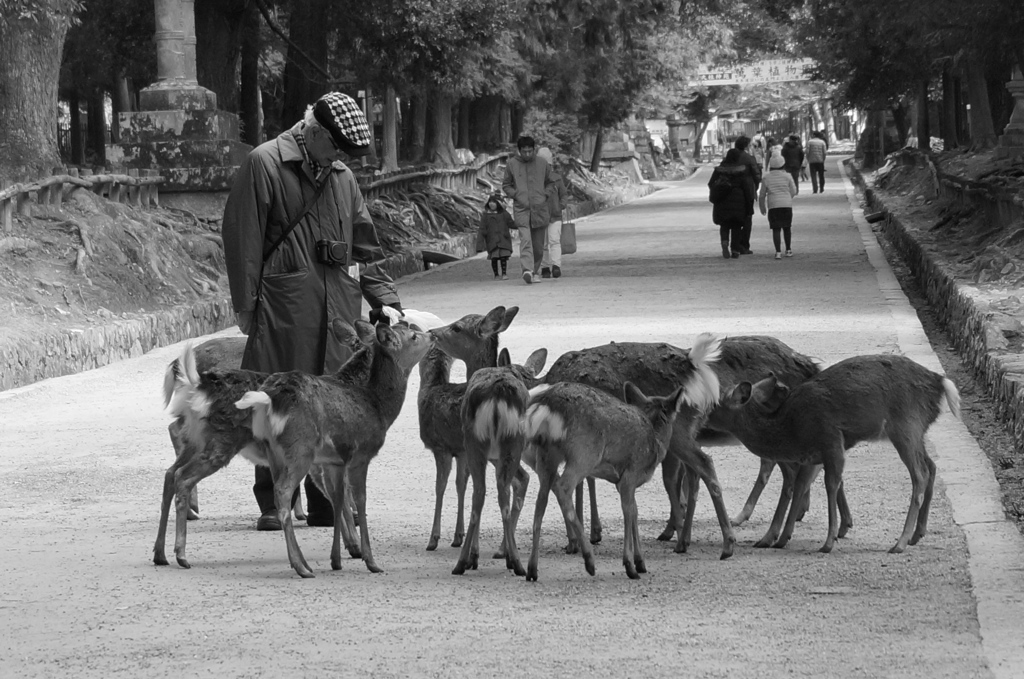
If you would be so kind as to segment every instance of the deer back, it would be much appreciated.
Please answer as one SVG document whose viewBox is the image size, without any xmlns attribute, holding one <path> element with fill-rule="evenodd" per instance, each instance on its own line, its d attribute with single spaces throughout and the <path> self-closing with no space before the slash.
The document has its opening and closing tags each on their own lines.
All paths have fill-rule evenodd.
<svg viewBox="0 0 1024 679">
<path fill-rule="evenodd" d="M 461 409 L 461 418 L 464 437 L 469 444 L 471 434 L 479 442 L 503 438 L 523 439 L 524 434 L 522 423 L 530 398 L 529 388 L 537 383 L 536 375 L 542 370 L 547 354 L 546 349 L 538 349 L 521 365 L 512 364 L 507 350 L 502 350 L 498 367 L 480 369 L 469 379 Z"/>
</svg>

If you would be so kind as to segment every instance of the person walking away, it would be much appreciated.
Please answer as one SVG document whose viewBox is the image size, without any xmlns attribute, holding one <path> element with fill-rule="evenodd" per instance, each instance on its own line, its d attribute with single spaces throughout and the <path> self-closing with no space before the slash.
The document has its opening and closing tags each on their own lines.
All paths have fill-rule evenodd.
<svg viewBox="0 0 1024 679">
<path fill-rule="evenodd" d="M 713 223 L 720 226 L 720 238 L 723 258 L 739 258 L 742 245 L 740 241 L 742 229 L 750 216 L 756 195 L 754 188 L 753 178 L 741 157 L 742 152 L 734 148 L 728 151 L 722 162 L 713 172 L 709 181 L 710 200 L 713 204 Z"/>
<path fill-rule="evenodd" d="M 760 185 L 762 176 L 762 171 L 761 167 L 756 160 L 747 150 L 751 142 L 750 138 L 745 136 L 739 136 L 734 143 L 734 148 L 741 150 L 741 161 L 747 168 L 754 180 L 754 197 L 751 201 L 750 213 L 740 235 L 740 254 L 752 254 L 750 247 L 750 238 L 752 230 L 753 203 L 756 198 L 756 193 Z"/>
<path fill-rule="evenodd" d="M 770 161 L 770 170 L 761 185 L 758 198 L 761 215 L 767 214 L 775 249 L 775 259 L 781 259 L 780 231 L 784 237 L 787 257 L 792 257 L 791 240 L 792 211 L 793 199 L 798 194 L 798 188 L 791 175 L 785 171 L 785 160 L 780 156 L 775 156 Z"/>
<path fill-rule="evenodd" d="M 775 155 L 781 155 L 782 143 L 771 137 L 767 138 L 766 146 L 767 150 L 765 155 L 765 159 L 763 167 L 763 171 L 769 171 L 769 160 Z"/>
<path fill-rule="evenodd" d="M 552 183 L 546 187 L 548 210 L 551 222 L 547 228 L 545 246 L 541 266 L 541 278 L 557 278 L 561 277 L 561 243 L 562 209 L 566 195 L 566 190 L 563 178 L 554 165 L 551 150 L 545 147 L 538 151 L 537 155 L 547 161 L 551 167 L 551 177 Z"/>
<path fill-rule="evenodd" d="M 318 375 L 338 370 L 351 353 L 328 332 L 332 320 L 340 319 L 352 324 L 360 316 L 363 297 L 371 305 L 370 320 L 397 320 L 401 315 L 401 304 L 393 281 L 374 263 L 384 258 L 374 226 L 353 173 L 341 161 L 342 156 L 359 157 L 370 154 L 371 135 L 362 110 L 352 98 L 336 91 L 321 96 L 296 125 L 250 152 L 238 170 L 223 213 L 222 234 L 232 303 L 240 330 L 248 336 L 241 368 L 268 373 L 296 370 Z M 280 530 L 269 468 L 256 466 L 253 490 L 261 513 L 256 530 Z M 331 504 L 307 476 L 304 483 L 308 502 L 307 523 L 318 526 L 334 525 Z"/>
<path fill-rule="evenodd" d="M 767 140 L 764 134 L 764 130 L 762 128 L 752 137 L 750 145 L 750 152 L 761 168 L 767 168 L 767 160 L 766 156 L 767 150 Z"/>
<path fill-rule="evenodd" d="M 807 162 L 809 167 L 813 193 L 823 192 L 824 188 L 824 177 L 827 146 L 826 142 L 822 134 L 818 131 L 814 131 L 807 145 L 806 156 Z"/>
<path fill-rule="evenodd" d="M 503 192 L 513 200 L 513 214 L 520 236 L 520 260 L 524 283 L 531 284 L 538 279 L 550 218 L 547 200 L 547 188 L 552 182 L 550 165 L 542 158 L 536 156 L 536 142 L 532 137 L 524 135 L 517 140 L 517 156 L 510 158 L 507 163 L 502 185 Z"/>
<path fill-rule="evenodd" d="M 795 184 L 799 187 L 800 174 L 804 161 L 804 152 L 798 135 L 792 133 L 783 145 L 781 150 L 781 154 L 785 162 L 785 169 L 793 178 Z"/>
<path fill-rule="evenodd" d="M 483 237 L 495 280 L 507 280 L 507 263 L 513 252 L 511 232 L 516 230 L 515 222 L 505 209 L 501 195 L 496 193 L 490 196 L 485 204 L 480 223 L 480 231 Z"/>
</svg>

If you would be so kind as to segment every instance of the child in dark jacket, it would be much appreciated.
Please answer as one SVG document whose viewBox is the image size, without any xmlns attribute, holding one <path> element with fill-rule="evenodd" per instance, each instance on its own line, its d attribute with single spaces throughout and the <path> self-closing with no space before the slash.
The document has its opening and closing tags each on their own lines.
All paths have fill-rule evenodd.
<svg viewBox="0 0 1024 679">
<path fill-rule="evenodd" d="M 485 243 L 495 280 L 507 280 L 507 264 L 509 257 L 514 253 L 510 234 L 517 228 L 511 215 L 505 210 L 501 196 L 493 195 L 488 198 L 481 215 L 480 232 Z M 499 262 L 501 271 L 499 276 Z"/>
</svg>

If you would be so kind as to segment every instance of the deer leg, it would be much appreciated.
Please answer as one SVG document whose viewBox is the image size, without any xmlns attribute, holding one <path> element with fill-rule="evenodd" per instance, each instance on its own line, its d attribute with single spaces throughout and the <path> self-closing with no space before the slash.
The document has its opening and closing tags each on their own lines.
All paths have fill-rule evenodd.
<svg viewBox="0 0 1024 679">
<path fill-rule="evenodd" d="M 596 490 L 596 479 L 593 477 L 587 477 L 586 481 L 590 503 L 590 516 L 591 520 L 590 527 L 590 541 L 592 545 L 600 544 L 602 537 L 602 525 L 599 517 Z"/>
<path fill-rule="evenodd" d="M 168 565 L 165 550 L 166 534 L 171 501 L 175 496 L 175 486 L 178 469 L 189 459 L 180 453 L 176 457 L 174 463 L 167 469 L 165 473 L 158 532 L 153 552 L 153 560 L 155 565 Z M 187 454 L 190 458 L 192 453 L 190 448 Z"/>
<path fill-rule="evenodd" d="M 169 424 L 168 429 L 169 434 L 175 454 L 176 459 L 181 456 L 185 444 L 180 435 L 181 429 L 183 425 L 183 419 L 179 418 Z M 198 510 L 199 512 L 198 492 L 197 488 L 193 488 L 190 493 L 189 498 L 189 507 L 187 516 L 187 520 L 195 520 L 199 518 Z"/>
<path fill-rule="evenodd" d="M 793 491 L 797 470 L 795 465 L 788 463 L 780 463 L 779 466 L 783 476 L 783 483 L 778 503 L 771 523 L 767 532 L 753 547 L 758 548 L 764 548 L 772 546 L 778 539 L 782 530 L 787 511 L 791 506 L 793 499 Z"/>
<path fill-rule="evenodd" d="M 687 454 L 687 458 L 683 461 L 691 470 L 697 472 L 707 488 L 715 508 L 723 536 L 723 547 L 720 559 L 726 559 L 732 556 L 736 540 L 725 505 L 721 486 L 717 478 L 713 462 L 710 457 L 698 447 L 694 446 Z"/>
<path fill-rule="evenodd" d="M 464 452 L 462 455 L 455 457 L 457 499 L 458 503 L 457 514 L 456 527 L 451 547 L 459 547 L 462 545 L 465 535 L 464 509 L 465 505 L 465 497 L 469 474 L 469 468 Z"/>
<path fill-rule="evenodd" d="M 819 551 L 823 553 L 830 553 L 838 536 L 838 510 L 837 495 L 842 482 L 842 477 L 845 461 L 845 453 L 841 436 L 838 441 L 831 443 L 822 456 L 824 464 L 824 477 L 828 503 L 828 533 L 826 541 Z M 916 511 L 914 518 L 916 522 Z"/>
<path fill-rule="evenodd" d="M 502 455 L 495 467 L 495 475 L 499 505 L 504 531 L 503 545 L 506 568 L 514 571 L 517 576 L 525 576 L 527 572 L 523 568 L 519 557 L 515 537 L 515 529 L 511 495 L 512 478 L 519 467 L 518 459 L 518 455 Z M 508 446 L 510 442 L 504 442 L 504 446 Z"/>
<path fill-rule="evenodd" d="M 348 530 L 344 513 L 344 508 L 348 501 L 346 495 L 345 482 L 346 470 L 342 464 L 321 465 L 320 476 L 322 480 L 322 489 L 324 493 L 331 501 L 334 514 L 334 525 L 331 555 L 331 566 L 333 570 L 342 570 L 341 549 L 343 536 Z M 349 543 L 352 536 L 344 536 L 346 547 Z"/>
<path fill-rule="evenodd" d="M 441 517 L 444 497 L 454 458 L 443 453 L 434 453 L 436 470 L 435 481 L 435 503 L 433 520 L 431 532 L 426 551 L 435 551 L 440 540 L 441 524 Z"/>
<path fill-rule="evenodd" d="M 790 507 L 783 532 L 771 547 L 784 548 L 791 538 L 795 528 L 795 524 L 806 511 L 809 498 L 809 487 L 818 474 L 818 465 L 802 465 L 796 468 L 795 480 L 791 483 L 790 502 Z"/>
<path fill-rule="evenodd" d="M 343 519 L 342 534 L 343 543 L 349 554 L 350 558 L 355 559 L 361 559 L 362 555 L 358 538 L 357 533 L 355 516 L 353 510 L 354 495 L 349 478 L 349 473 L 347 467 L 343 479 L 343 484 L 345 496 L 341 514 Z"/>
<path fill-rule="evenodd" d="M 201 480 L 209 476 L 224 465 L 217 465 L 213 460 L 222 459 L 230 459 L 230 456 L 206 456 L 207 451 L 198 451 L 181 457 L 183 464 L 174 472 L 175 507 L 176 505 L 175 544 L 174 549 L 177 563 L 184 568 L 191 568 L 186 556 L 188 496 L 191 490 Z"/>
<path fill-rule="evenodd" d="M 293 497 L 291 506 L 295 520 L 304 520 L 307 518 L 302 505 L 302 484 L 299 484 Z"/>
<path fill-rule="evenodd" d="M 584 500 L 583 491 L 583 483 L 581 482 L 575 489 L 575 511 L 578 516 L 582 517 Z M 566 526 L 567 542 L 564 552 L 567 554 L 576 554 L 579 550 L 574 538 L 572 537 L 573 533 L 569 526 Z"/>
<path fill-rule="evenodd" d="M 734 527 L 739 526 L 746 522 L 752 514 L 755 507 L 775 468 L 775 463 L 770 460 L 761 458 L 759 470 L 753 486 L 743 507 L 740 513 L 730 521 Z"/>
<path fill-rule="evenodd" d="M 640 566 L 646 570 L 643 563 L 642 557 L 637 550 L 634 542 L 636 533 L 634 529 L 633 521 L 636 517 L 636 509 L 633 485 L 627 482 L 621 481 L 617 485 L 619 491 L 624 520 L 623 559 L 623 563 L 627 576 L 631 579 L 639 579 L 636 561 L 639 561 Z"/>
<path fill-rule="evenodd" d="M 539 482 L 539 486 L 535 509 L 533 524 L 532 547 L 527 569 L 526 581 L 536 582 L 538 578 L 538 566 L 542 524 L 548 501 L 553 479 L 553 474 L 539 458 L 536 465 Z"/>
<path fill-rule="evenodd" d="M 572 490 L 583 480 L 583 476 L 579 474 L 574 474 L 571 468 L 567 466 L 562 475 L 553 482 L 552 489 L 562 510 L 566 525 L 570 527 L 570 537 L 575 538 L 583 556 L 585 568 L 590 575 L 595 575 L 593 555 L 589 544 L 585 539 L 582 525 L 572 505 Z"/>
<path fill-rule="evenodd" d="M 516 469 L 512 484 L 514 492 L 512 499 L 512 527 L 514 532 L 517 528 L 520 515 L 525 502 L 525 497 L 529 483 L 529 475 L 521 464 Z"/>
<path fill-rule="evenodd" d="M 685 464 L 680 466 L 679 473 L 680 501 L 684 514 L 681 538 L 685 551 L 690 545 L 692 541 L 692 528 L 697 498 L 699 494 L 700 478 L 697 474 L 687 468 Z"/>
<path fill-rule="evenodd" d="M 277 508 L 278 518 L 282 525 L 290 564 L 299 576 L 306 579 L 315 577 L 303 555 L 295 537 L 292 518 L 291 505 L 295 490 L 303 479 L 308 468 L 308 462 L 301 465 L 300 460 L 312 460 L 312 451 L 299 450 L 298 444 L 286 452 L 278 449 L 275 444 L 271 444 L 269 458 L 271 475 L 274 485 L 275 504 Z"/>
<path fill-rule="evenodd" d="M 632 504 L 633 509 L 632 530 L 632 538 L 635 552 L 634 559 L 634 564 L 638 573 L 647 573 L 647 571 L 640 544 L 640 538 L 638 522 L 638 512 L 635 497 L 635 488 L 632 495 L 633 499 Z"/>
<path fill-rule="evenodd" d="M 841 483 L 837 495 L 837 500 L 840 517 L 840 525 L 837 537 L 844 538 L 853 526 L 853 520 L 846 496 L 845 491 L 845 483 Z"/>
<path fill-rule="evenodd" d="M 919 540 L 921 536 L 916 536 L 919 524 L 919 519 L 931 477 L 929 468 L 924 461 L 926 454 L 924 450 L 923 435 L 915 438 L 899 432 L 890 432 L 890 439 L 908 470 L 912 485 L 912 491 L 907 515 L 903 529 L 896 543 L 888 552 L 901 554 L 914 536 Z"/>
<path fill-rule="evenodd" d="M 669 514 L 665 528 L 658 537 L 658 541 L 670 541 L 681 527 L 683 522 L 683 517 L 681 513 L 680 496 L 680 484 L 679 475 L 682 464 L 670 448 L 662 463 L 662 475 L 663 485 L 669 500 Z M 685 544 L 681 550 L 685 553 Z"/>
<path fill-rule="evenodd" d="M 477 454 L 472 451 L 466 450 L 466 460 L 473 483 L 472 505 L 468 530 L 462 545 L 460 556 L 451 574 L 456 575 L 463 575 L 467 569 L 477 570 L 479 557 L 478 535 L 481 517 L 486 495 L 486 470 L 487 460 L 484 453 Z"/>
<path fill-rule="evenodd" d="M 360 535 L 360 553 L 367 568 L 370 572 L 379 573 L 384 571 L 377 565 L 372 554 L 366 510 L 366 480 L 370 458 L 355 457 L 349 465 L 349 478 L 355 503 L 355 511 L 358 515 L 358 524 Z"/>
<path fill-rule="evenodd" d="M 936 475 L 936 465 L 927 454 L 922 443 L 921 449 L 924 453 L 923 458 L 927 471 L 927 477 L 923 502 L 918 516 L 916 529 L 909 541 L 909 545 L 916 545 L 919 541 L 927 533 L 927 526 Z"/>
</svg>

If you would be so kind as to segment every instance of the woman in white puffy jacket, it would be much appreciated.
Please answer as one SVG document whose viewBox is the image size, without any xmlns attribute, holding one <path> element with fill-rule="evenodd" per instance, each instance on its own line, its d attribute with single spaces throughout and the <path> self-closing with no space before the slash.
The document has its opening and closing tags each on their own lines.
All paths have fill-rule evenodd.
<svg viewBox="0 0 1024 679">
<path fill-rule="evenodd" d="M 780 232 L 785 241 L 786 257 L 792 257 L 791 236 L 793 198 L 797 195 L 798 189 L 791 175 L 785 171 L 785 161 L 780 154 L 771 156 L 769 163 L 769 171 L 762 180 L 759 193 L 759 207 L 762 215 L 767 214 L 775 248 L 775 259 L 782 259 Z"/>
</svg>

